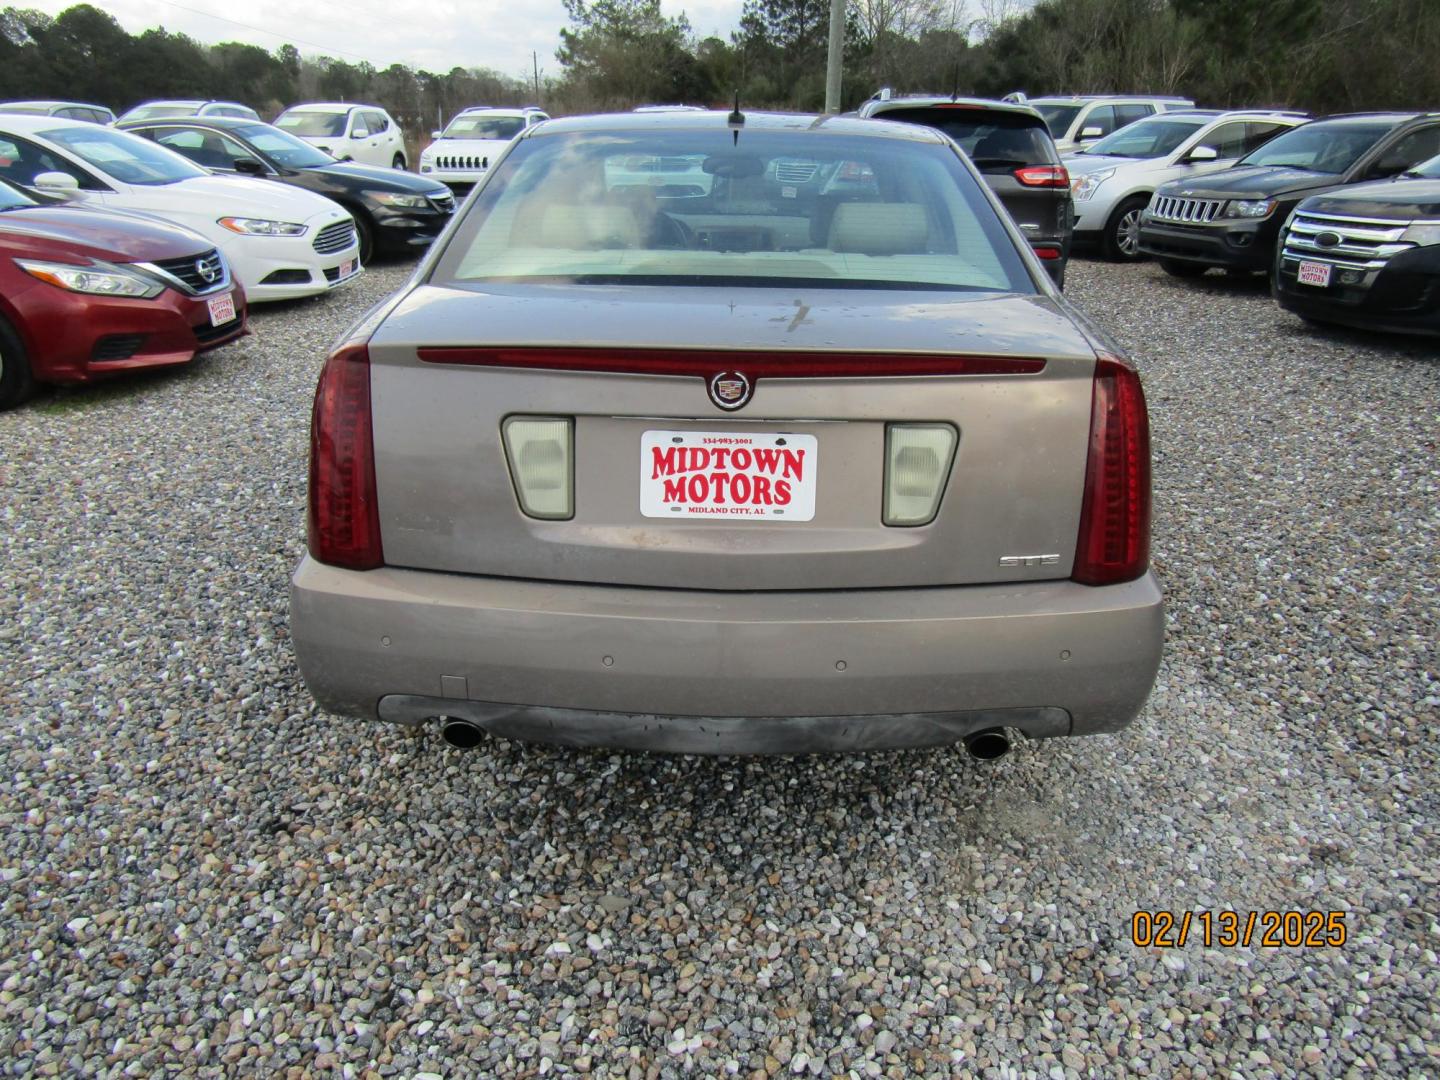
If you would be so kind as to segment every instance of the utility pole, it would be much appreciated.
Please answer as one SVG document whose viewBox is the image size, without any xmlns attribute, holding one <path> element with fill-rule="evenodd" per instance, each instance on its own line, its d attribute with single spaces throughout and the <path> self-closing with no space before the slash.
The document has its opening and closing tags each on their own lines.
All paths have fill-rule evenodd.
<svg viewBox="0 0 1440 1080">
<path fill-rule="evenodd" d="M 532 50 L 532 62 L 534 85 L 534 99 L 537 106 L 541 105 L 540 94 L 540 87 L 538 71 L 538 54 Z"/>
<path fill-rule="evenodd" d="M 829 38 L 826 77 L 826 87 L 825 110 L 826 114 L 837 114 L 841 107 L 841 86 L 845 9 L 844 0 L 831 0 L 830 9 Z"/>
</svg>

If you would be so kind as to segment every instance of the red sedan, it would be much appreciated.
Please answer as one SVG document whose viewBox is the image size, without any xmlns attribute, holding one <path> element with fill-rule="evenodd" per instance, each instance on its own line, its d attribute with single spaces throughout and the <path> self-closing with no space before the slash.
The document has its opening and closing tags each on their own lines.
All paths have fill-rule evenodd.
<svg viewBox="0 0 1440 1080">
<path fill-rule="evenodd" d="M 82 383 L 129 370 L 188 363 L 197 353 L 231 341 L 247 332 L 245 296 L 219 252 L 202 237 L 185 229 L 133 215 L 68 206 L 44 206 L 20 190 L 0 180 L 0 409 L 12 407 L 29 397 L 37 383 Z"/>
</svg>

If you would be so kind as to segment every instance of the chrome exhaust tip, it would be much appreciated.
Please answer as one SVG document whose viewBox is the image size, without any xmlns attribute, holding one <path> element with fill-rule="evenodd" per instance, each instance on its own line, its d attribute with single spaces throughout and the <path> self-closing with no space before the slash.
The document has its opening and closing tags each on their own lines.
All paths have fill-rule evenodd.
<svg viewBox="0 0 1440 1080">
<path fill-rule="evenodd" d="M 993 761 L 1003 757 L 1011 750 L 1011 740 L 1003 729 L 995 728 L 978 732 L 966 737 L 963 744 L 973 759 L 984 761 Z"/>
<path fill-rule="evenodd" d="M 482 741 L 484 734 L 483 729 L 469 720 L 455 717 L 442 717 L 441 734 L 448 745 L 461 749 L 472 749 Z"/>
</svg>

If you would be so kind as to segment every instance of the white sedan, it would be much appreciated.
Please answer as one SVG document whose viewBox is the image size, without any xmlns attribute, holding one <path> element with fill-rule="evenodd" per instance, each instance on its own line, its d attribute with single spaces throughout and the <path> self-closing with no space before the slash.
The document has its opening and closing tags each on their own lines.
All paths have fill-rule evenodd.
<svg viewBox="0 0 1440 1080">
<path fill-rule="evenodd" d="M 256 179 L 213 175 L 174 152 L 135 135 L 82 122 L 47 117 L 0 116 L 0 175 L 14 182 L 91 205 L 142 213 L 190 228 L 209 239 L 222 252 L 252 303 L 317 295 L 353 279 L 361 272 L 355 225 L 350 215 L 333 201 L 309 192 Z"/>
</svg>

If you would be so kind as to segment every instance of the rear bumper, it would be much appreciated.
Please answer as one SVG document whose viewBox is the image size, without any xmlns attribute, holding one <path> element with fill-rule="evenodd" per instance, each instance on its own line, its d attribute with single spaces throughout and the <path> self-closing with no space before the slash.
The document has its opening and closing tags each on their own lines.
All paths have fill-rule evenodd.
<svg viewBox="0 0 1440 1080">
<path fill-rule="evenodd" d="M 294 574 L 291 599 L 292 633 L 302 676 L 322 708 L 339 714 L 412 723 L 436 714 L 466 717 L 497 734 L 567 744 L 718 753 L 766 753 L 947 744 L 986 727 L 1013 726 L 1035 737 L 1113 731 L 1126 725 L 1145 703 L 1158 668 L 1163 634 L 1163 602 L 1154 577 L 1102 589 L 1061 582 L 945 588 L 785 593 L 722 593 L 550 583 L 385 569 L 360 573 L 323 566 L 306 557 Z"/>
</svg>

